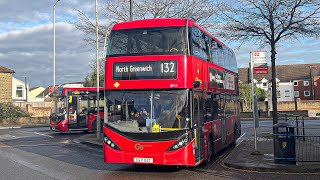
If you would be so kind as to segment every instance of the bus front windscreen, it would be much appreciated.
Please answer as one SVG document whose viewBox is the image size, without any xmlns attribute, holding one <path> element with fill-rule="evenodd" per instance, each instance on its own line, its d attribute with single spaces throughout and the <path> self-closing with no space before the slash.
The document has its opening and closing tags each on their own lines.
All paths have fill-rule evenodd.
<svg viewBox="0 0 320 180">
<path fill-rule="evenodd" d="M 190 120 L 188 110 L 188 90 L 172 90 L 168 91 L 107 91 L 108 120 L 108 125 L 122 132 L 148 133 L 155 132 L 162 132 L 179 130 L 188 128 Z"/>
<path fill-rule="evenodd" d="M 65 114 L 66 112 L 65 97 L 57 95 L 55 92 L 53 95 L 53 102 L 52 100 L 53 106 L 53 112 L 59 114 Z"/>
<path fill-rule="evenodd" d="M 117 30 L 111 31 L 108 52 L 108 56 L 114 56 L 149 55 L 174 54 L 187 54 L 187 49 L 185 31 L 186 27 L 160 27 L 156 28 L 145 28 L 139 29 Z"/>
</svg>

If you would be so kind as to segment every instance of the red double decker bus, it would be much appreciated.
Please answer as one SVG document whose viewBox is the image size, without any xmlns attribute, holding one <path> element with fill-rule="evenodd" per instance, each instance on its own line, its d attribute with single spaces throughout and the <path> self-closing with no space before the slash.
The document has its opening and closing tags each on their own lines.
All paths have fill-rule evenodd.
<svg viewBox="0 0 320 180">
<path fill-rule="evenodd" d="M 53 112 L 50 116 L 50 129 L 54 131 L 66 132 L 67 131 L 91 131 L 96 132 L 97 124 L 96 126 L 97 112 L 96 102 L 97 100 L 97 87 L 72 88 L 66 88 L 60 87 L 54 91 L 52 96 L 53 100 Z M 99 111 L 100 111 L 100 117 L 104 117 L 104 111 L 103 107 L 101 107 Z M 104 98 L 103 97 L 103 88 L 100 88 L 100 97 Z M 101 106 L 102 106 L 104 101 L 101 98 L 100 102 L 102 102 Z"/>
<path fill-rule="evenodd" d="M 106 111 L 117 112 L 119 114 L 106 117 L 104 125 L 104 162 L 111 163 L 173 165 L 194 166 L 204 162 L 209 162 L 213 154 L 234 143 L 241 133 L 239 110 L 237 63 L 233 51 L 190 19 L 148 19 L 125 22 L 114 25 L 110 35 L 108 51 L 106 61 L 106 74 L 105 93 Z"/>
</svg>

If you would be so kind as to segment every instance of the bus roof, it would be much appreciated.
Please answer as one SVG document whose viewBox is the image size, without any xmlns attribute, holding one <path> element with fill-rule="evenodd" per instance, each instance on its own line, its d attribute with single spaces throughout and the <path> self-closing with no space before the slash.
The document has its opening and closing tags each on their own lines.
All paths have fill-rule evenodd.
<svg viewBox="0 0 320 180">
<path fill-rule="evenodd" d="M 129 29 L 146 28 L 165 27 L 177 27 L 186 26 L 187 20 L 189 20 L 188 23 L 188 27 L 195 26 L 197 27 L 210 36 L 222 45 L 228 48 L 228 47 L 210 33 L 201 27 L 197 24 L 191 19 L 183 18 L 156 18 L 154 19 L 150 19 L 136 20 L 118 23 L 113 26 L 112 30 L 122 30 Z"/>
<path fill-rule="evenodd" d="M 67 91 L 97 91 L 97 87 L 83 87 L 79 88 L 73 87 L 68 87 L 64 88 L 62 87 L 55 90 L 55 92 L 57 92 L 60 96 L 64 96 L 65 95 Z M 101 87 L 100 86 L 99 91 L 103 91 L 104 89 L 105 88 Z"/>
</svg>

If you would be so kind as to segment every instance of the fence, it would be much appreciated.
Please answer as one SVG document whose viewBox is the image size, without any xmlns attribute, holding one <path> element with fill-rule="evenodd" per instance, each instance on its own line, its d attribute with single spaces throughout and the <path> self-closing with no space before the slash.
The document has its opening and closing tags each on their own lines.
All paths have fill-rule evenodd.
<svg viewBox="0 0 320 180">
<path fill-rule="evenodd" d="M 306 162 L 309 163 L 320 162 L 320 134 L 319 136 L 320 128 L 320 121 L 316 120 L 310 121 L 310 122 L 306 124 L 305 121 L 304 117 L 298 116 L 299 115 L 287 114 L 280 113 L 278 114 L 279 118 L 278 121 L 281 122 L 286 122 L 294 126 L 295 132 L 294 136 L 295 140 L 295 148 L 296 162 L 298 163 L 302 163 Z"/>
</svg>

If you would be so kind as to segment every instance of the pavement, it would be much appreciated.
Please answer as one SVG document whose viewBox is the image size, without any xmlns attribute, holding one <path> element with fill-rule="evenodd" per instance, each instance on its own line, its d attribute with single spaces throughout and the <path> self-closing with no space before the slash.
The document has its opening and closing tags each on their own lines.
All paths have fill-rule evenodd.
<svg viewBox="0 0 320 180">
<path fill-rule="evenodd" d="M 263 172 L 274 172 L 297 173 L 320 173 L 320 162 L 315 163 L 311 164 L 304 163 L 288 164 L 275 164 L 274 157 L 274 145 L 273 138 L 257 138 L 257 150 L 260 154 L 255 156 L 254 142 L 254 138 L 248 138 L 237 145 L 227 157 L 225 160 L 225 166 L 236 169 Z M 315 151 L 314 153 L 320 153 Z"/>
<path fill-rule="evenodd" d="M 273 172 L 296 173 L 320 173 L 320 162 L 311 164 L 311 165 L 299 163 L 293 164 L 275 164 L 274 161 L 273 139 L 271 135 L 268 137 L 263 137 L 257 138 L 257 149 L 260 155 L 251 155 L 255 152 L 254 147 L 254 140 L 252 136 L 239 143 L 227 156 L 225 160 L 224 165 L 230 168 L 244 170 L 262 172 Z M 98 141 L 95 134 L 86 134 L 74 140 L 76 143 L 80 143 L 99 148 L 103 148 L 103 141 Z M 315 153 L 320 153 L 316 151 Z"/>
<path fill-rule="evenodd" d="M 19 125 L 5 126 L 0 126 L 0 129 L 12 129 L 23 128 L 27 128 L 42 127 L 48 127 L 49 129 L 49 124 L 32 124 L 28 125 Z"/>
</svg>

